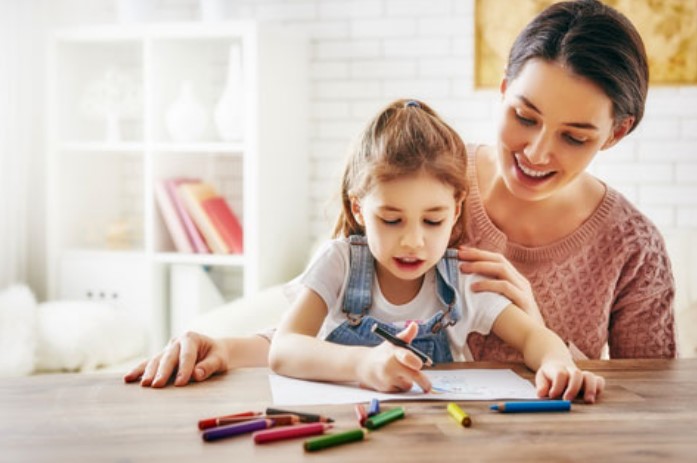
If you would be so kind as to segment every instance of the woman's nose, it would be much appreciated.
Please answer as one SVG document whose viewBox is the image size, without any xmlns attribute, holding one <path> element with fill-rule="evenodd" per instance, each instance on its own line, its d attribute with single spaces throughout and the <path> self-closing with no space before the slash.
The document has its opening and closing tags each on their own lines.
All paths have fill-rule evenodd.
<svg viewBox="0 0 697 463">
<path fill-rule="evenodd" d="M 535 135 L 535 136 L 525 147 L 523 151 L 527 159 L 531 164 L 540 165 L 545 165 L 549 161 L 552 142 L 551 134 L 549 134 L 543 129 Z"/>
</svg>

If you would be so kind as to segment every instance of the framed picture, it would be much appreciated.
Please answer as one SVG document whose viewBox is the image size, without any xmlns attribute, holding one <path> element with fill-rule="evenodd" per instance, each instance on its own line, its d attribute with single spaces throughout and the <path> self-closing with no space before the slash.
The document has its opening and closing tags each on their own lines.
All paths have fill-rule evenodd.
<svg viewBox="0 0 697 463">
<path fill-rule="evenodd" d="M 661 85 L 697 85 L 697 0 L 654 0 L 648 1 L 626 0 L 605 0 L 604 2 L 626 15 L 633 23 L 644 40 L 649 62 L 651 83 Z M 533 17 L 545 8 L 555 2 L 554 0 L 475 0 L 475 88 L 490 88 L 498 86 L 502 78 L 510 48 L 517 35 Z"/>
</svg>

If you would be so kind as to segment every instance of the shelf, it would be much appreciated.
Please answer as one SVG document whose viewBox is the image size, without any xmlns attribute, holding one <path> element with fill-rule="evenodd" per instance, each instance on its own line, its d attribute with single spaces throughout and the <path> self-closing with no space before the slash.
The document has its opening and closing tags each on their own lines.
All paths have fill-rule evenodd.
<svg viewBox="0 0 697 463">
<path fill-rule="evenodd" d="M 154 259 L 156 262 L 164 264 L 187 264 L 209 266 L 219 266 L 244 267 L 245 263 L 245 258 L 241 255 L 228 255 L 206 254 L 193 254 L 171 253 L 156 253 Z"/>
<path fill-rule="evenodd" d="M 70 28 L 50 33 L 47 73 L 47 225 L 48 297 L 83 297 L 87 294 L 118 294 L 124 308 L 134 311 L 149 325 L 151 349 L 158 349 L 171 334 L 171 319 L 187 322 L 189 301 L 199 301 L 172 286 L 202 287 L 185 283 L 187 279 L 210 280 L 226 301 L 290 279 L 302 270 L 309 241 L 308 226 L 307 69 L 308 47 L 306 38 L 281 25 L 234 21 L 214 24 L 191 23 L 148 24 Z M 211 185 L 233 211 L 244 232 L 244 255 L 200 254 L 176 251 L 189 249 L 182 237 L 197 236 L 193 223 L 181 217 L 181 209 L 162 200 L 162 182 L 169 179 L 199 179 Z M 129 246 L 123 250 L 109 249 L 115 246 Z M 185 227 L 178 227 L 177 216 Z"/>
</svg>

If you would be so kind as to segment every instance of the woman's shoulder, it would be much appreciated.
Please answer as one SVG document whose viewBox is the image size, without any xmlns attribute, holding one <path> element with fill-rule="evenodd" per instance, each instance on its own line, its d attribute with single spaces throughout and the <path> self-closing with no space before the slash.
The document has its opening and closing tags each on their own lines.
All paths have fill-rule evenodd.
<svg viewBox="0 0 697 463">
<path fill-rule="evenodd" d="M 636 250 L 644 248 L 645 251 L 652 250 L 657 250 L 662 253 L 666 252 L 663 237 L 660 231 L 650 218 L 618 191 L 608 186 L 608 191 L 605 201 L 611 205 L 612 212 L 608 214 L 609 220 L 607 230 L 613 238 L 623 246 L 632 248 Z"/>
</svg>

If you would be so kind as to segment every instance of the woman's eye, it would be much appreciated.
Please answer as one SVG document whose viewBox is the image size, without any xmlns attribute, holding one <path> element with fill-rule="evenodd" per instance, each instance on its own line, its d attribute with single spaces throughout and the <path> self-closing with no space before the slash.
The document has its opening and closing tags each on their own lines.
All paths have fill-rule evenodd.
<svg viewBox="0 0 697 463">
<path fill-rule="evenodd" d="M 564 137 L 568 143 L 572 144 L 573 145 L 582 145 L 587 141 L 584 139 L 579 139 L 571 135 L 565 133 Z"/>
<path fill-rule="evenodd" d="M 517 112 L 515 112 L 515 116 L 516 118 L 522 125 L 527 126 L 531 126 L 535 125 L 536 121 L 533 119 L 527 118 Z"/>
<path fill-rule="evenodd" d="M 443 222 L 443 220 L 424 220 L 424 221 L 427 225 L 434 226 L 438 226 L 442 224 Z"/>
</svg>

